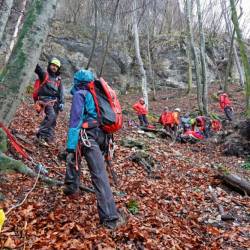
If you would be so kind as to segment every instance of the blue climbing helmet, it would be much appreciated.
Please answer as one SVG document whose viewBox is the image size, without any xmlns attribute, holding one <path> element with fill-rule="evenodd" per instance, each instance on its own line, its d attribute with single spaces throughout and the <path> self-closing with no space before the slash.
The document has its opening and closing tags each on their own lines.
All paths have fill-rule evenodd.
<svg viewBox="0 0 250 250">
<path fill-rule="evenodd" d="M 73 86 L 70 91 L 70 92 L 73 96 L 77 90 L 83 85 L 88 83 L 94 80 L 94 75 L 91 71 L 83 69 L 79 69 L 74 75 L 73 84 Z"/>
<path fill-rule="evenodd" d="M 83 83 L 88 83 L 94 80 L 94 75 L 91 71 L 83 69 L 81 69 L 77 71 L 74 75 L 74 86 L 75 84 L 77 85 Z"/>
</svg>

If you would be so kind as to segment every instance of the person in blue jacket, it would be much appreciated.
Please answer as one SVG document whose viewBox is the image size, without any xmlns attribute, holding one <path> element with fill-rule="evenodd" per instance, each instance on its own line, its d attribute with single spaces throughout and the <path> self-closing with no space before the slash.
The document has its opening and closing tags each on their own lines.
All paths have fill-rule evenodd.
<svg viewBox="0 0 250 250">
<path fill-rule="evenodd" d="M 84 142 L 79 150 L 85 157 L 91 176 L 97 199 L 97 205 L 100 221 L 105 227 L 113 229 L 118 225 L 119 219 L 118 214 L 109 182 L 108 176 L 105 167 L 103 153 L 107 144 L 107 136 L 98 125 L 98 118 L 94 100 L 91 93 L 87 90 L 86 85 L 90 82 L 94 80 L 94 76 L 92 72 L 88 70 L 80 69 L 74 75 L 74 84 L 71 93 L 73 95 L 67 141 L 67 163 L 64 194 L 67 195 L 73 195 L 79 191 L 80 179 L 80 169 L 76 160 L 76 155 L 79 140 L 83 135 L 86 141 Z M 82 128 L 84 123 L 85 130 Z"/>
</svg>

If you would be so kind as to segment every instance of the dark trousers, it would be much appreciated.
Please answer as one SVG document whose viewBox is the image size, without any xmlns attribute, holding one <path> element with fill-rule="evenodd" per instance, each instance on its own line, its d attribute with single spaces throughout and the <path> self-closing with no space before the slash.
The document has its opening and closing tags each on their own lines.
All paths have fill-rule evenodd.
<svg viewBox="0 0 250 250">
<path fill-rule="evenodd" d="M 105 167 L 104 158 L 103 153 L 106 148 L 106 136 L 100 128 L 94 128 L 92 129 L 86 130 L 89 139 L 91 143 L 91 147 L 82 146 L 81 150 L 87 162 L 88 168 L 89 168 L 93 186 L 95 190 L 97 201 L 97 205 L 100 221 L 102 223 L 106 221 L 110 221 L 118 219 L 118 215 L 112 192 L 110 186 L 108 176 Z M 77 171 L 74 163 L 67 165 L 65 181 L 65 185 L 75 191 L 79 189 L 80 181 L 80 165 L 78 171 Z"/>
<path fill-rule="evenodd" d="M 37 135 L 37 137 L 47 139 L 45 140 L 52 141 L 54 138 L 54 133 L 56 125 L 56 120 L 59 112 L 58 105 L 56 102 L 53 106 L 49 105 L 45 106 L 44 110 L 45 114 L 45 118 L 44 119 L 40 125 Z"/>
<path fill-rule="evenodd" d="M 148 126 L 148 120 L 146 115 L 138 115 L 139 123 L 140 121 L 140 126 Z"/>
<path fill-rule="evenodd" d="M 228 120 L 231 121 L 233 120 L 233 111 L 231 107 L 230 106 L 226 106 L 224 109 L 225 114 Z"/>
</svg>

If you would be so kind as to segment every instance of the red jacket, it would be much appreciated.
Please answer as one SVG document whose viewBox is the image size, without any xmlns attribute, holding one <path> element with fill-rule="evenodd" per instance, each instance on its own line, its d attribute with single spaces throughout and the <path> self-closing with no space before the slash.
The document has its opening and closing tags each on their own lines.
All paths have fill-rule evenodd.
<svg viewBox="0 0 250 250">
<path fill-rule="evenodd" d="M 219 102 L 220 100 L 220 105 L 221 109 L 225 110 L 224 109 L 224 108 L 230 106 L 231 104 L 231 102 L 227 94 L 222 94 L 221 96 L 220 94 Z"/>
<path fill-rule="evenodd" d="M 175 124 L 175 120 L 173 116 L 173 113 L 171 112 L 163 112 L 159 120 L 160 123 L 165 126 L 166 125 L 173 125 Z"/>
<path fill-rule="evenodd" d="M 137 115 L 144 115 L 148 114 L 148 111 L 145 105 L 146 104 L 140 104 L 142 103 L 138 102 L 133 105 L 133 109 L 136 111 Z"/>
</svg>

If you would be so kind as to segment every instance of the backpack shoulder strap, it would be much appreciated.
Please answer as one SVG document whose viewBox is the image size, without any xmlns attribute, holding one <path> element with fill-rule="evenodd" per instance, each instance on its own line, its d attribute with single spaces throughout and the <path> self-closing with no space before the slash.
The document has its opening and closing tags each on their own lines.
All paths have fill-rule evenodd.
<svg viewBox="0 0 250 250">
<path fill-rule="evenodd" d="M 41 85 L 43 85 L 48 81 L 49 77 L 49 75 L 47 71 L 46 70 L 44 79 L 41 83 Z"/>
<path fill-rule="evenodd" d="M 101 115 L 100 106 L 99 108 L 97 94 L 95 88 L 95 82 L 93 81 L 87 84 L 87 91 L 88 91 L 91 93 L 92 97 L 93 97 L 97 112 L 98 117 L 102 116 Z"/>
</svg>

